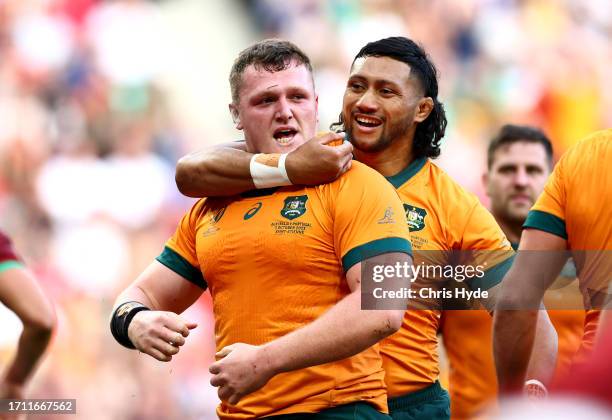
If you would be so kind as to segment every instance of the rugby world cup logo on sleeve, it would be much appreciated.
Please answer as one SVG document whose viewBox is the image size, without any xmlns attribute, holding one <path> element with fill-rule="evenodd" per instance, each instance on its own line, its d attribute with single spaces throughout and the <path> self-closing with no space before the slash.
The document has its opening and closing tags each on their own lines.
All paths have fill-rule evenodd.
<svg viewBox="0 0 612 420">
<path fill-rule="evenodd" d="M 283 217 L 289 220 L 295 219 L 305 214 L 307 210 L 306 207 L 306 202 L 308 199 L 308 195 L 302 195 L 300 196 L 292 196 L 285 198 L 284 202 L 284 206 L 280 213 Z"/>
</svg>

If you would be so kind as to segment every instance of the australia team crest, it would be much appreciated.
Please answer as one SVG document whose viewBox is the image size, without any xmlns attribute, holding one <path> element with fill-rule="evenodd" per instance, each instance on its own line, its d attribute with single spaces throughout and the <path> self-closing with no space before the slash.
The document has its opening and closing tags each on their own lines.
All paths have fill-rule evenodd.
<svg viewBox="0 0 612 420">
<path fill-rule="evenodd" d="M 289 220 L 295 219 L 305 214 L 307 210 L 306 207 L 306 202 L 308 199 L 308 195 L 302 195 L 300 196 L 292 196 L 285 198 L 284 202 L 284 206 L 280 213 L 285 218 Z"/>
<path fill-rule="evenodd" d="M 425 218 L 427 214 L 426 210 L 405 203 L 403 204 L 404 208 L 406 217 L 410 232 L 421 231 L 425 226 Z"/>
</svg>

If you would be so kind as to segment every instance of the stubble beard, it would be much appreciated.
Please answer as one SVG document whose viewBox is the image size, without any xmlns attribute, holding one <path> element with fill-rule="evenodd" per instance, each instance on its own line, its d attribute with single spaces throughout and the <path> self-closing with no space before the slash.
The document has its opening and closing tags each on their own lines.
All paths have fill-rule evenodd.
<svg viewBox="0 0 612 420">
<path fill-rule="evenodd" d="M 359 142 L 354 138 L 352 124 L 345 124 L 346 133 L 350 142 L 352 143 L 355 148 L 364 153 L 377 153 L 387 149 L 390 145 L 403 136 L 409 129 L 411 125 L 411 120 L 407 118 L 402 121 L 389 127 L 388 133 L 385 132 L 384 128 L 378 139 L 371 143 Z"/>
</svg>

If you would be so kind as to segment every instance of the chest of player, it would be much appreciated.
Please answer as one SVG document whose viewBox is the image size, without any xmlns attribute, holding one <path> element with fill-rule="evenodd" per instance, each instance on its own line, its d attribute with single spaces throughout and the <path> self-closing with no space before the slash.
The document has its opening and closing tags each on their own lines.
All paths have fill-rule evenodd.
<svg viewBox="0 0 612 420">
<path fill-rule="evenodd" d="M 340 260 L 335 251 L 333 233 L 333 222 L 321 204 L 316 195 L 303 189 L 275 193 L 258 197 L 252 197 L 221 201 L 211 201 L 206 211 L 199 220 L 196 227 L 196 247 L 197 257 L 207 282 L 229 281 L 247 273 L 252 281 L 258 281 L 265 277 L 275 278 L 298 275 L 305 277 L 304 273 L 316 274 L 318 272 L 341 272 Z"/>
</svg>

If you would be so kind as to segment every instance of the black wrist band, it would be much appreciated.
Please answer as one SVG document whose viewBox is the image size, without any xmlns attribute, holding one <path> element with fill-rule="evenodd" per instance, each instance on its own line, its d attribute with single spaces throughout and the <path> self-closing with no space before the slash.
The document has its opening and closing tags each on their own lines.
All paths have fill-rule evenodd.
<svg viewBox="0 0 612 420">
<path fill-rule="evenodd" d="M 135 301 L 131 301 L 119 305 L 114 312 L 110 322 L 111 333 L 118 343 L 129 349 L 135 349 L 135 347 L 128 336 L 128 327 L 133 318 L 138 312 L 142 311 L 151 310 L 141 303 Z"/>
</svg>

